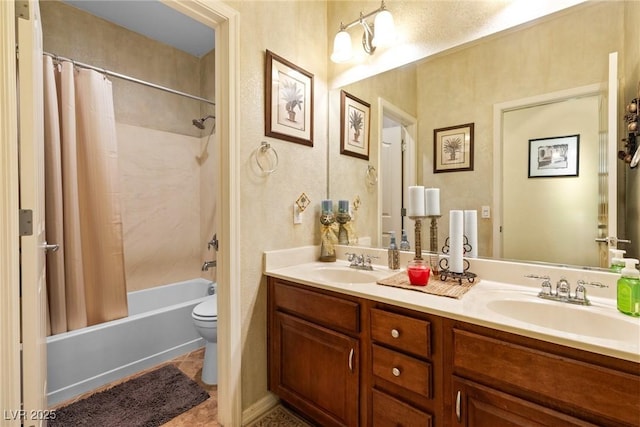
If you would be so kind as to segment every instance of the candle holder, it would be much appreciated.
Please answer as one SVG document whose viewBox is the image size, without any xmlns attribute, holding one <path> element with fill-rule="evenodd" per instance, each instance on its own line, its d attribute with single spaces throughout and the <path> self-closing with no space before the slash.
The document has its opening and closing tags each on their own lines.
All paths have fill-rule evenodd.
<svg viewBox="0 0 640 427">
<path fill-rule="evenodd" d="M 338 239 L 338 243 L 340 244 L 349 245 L 349 239 L 347 230 L 345 226 L 351 219 L 350 213 L 346 212 L 338 212 L 335 217 L 336 220 L 339 224 Z"/>
<path fill-rule="evenodd" d="M 449 278 L 456 279 L 461 286 L 463 280 L 466 280 L 472 284 L 477 276 L 475 273 L 469 272 L 470 265 L 469 260 L 463 259 L 463 272 L 459 273 L 450 271 L 449 268 L 448 258 L 443 258 L 439 261 L 440 271 L 440 280 L 445 281 Z M 466 236 L 463 236 L 463 252 L 467 253 L 471 251 L 471 247 Z M 449 254 L 449 238 L 448 236 L 442 249 L 443 254 Z"/>
<path fill-rule="evenodd" d="M 321 240 L 321 252 L 319 260 L 323 262 L 336 262 L 336 257 L 334 245 L 335 236 L 331 233 L 334 233 L 332 227 L 335 222 L 335 217 L 332 211 L 322 212 L 319 220 L 323 226 Z"/>
<path fill-rule="evenodd" d="M 410 219 L 414 221 L 415 237 L 415 253 L 414 260 L 422 260 L 421 238 L 422 222 L 423 219 L 428 218 L 425 216 L 409 216 Z"/>
<path fill-rule="evenodd" d="M 430 218 L 430 252 L 438 252 L 438 220 L 442 215 L 428 215 L 428 218 Z"/>
</svg>

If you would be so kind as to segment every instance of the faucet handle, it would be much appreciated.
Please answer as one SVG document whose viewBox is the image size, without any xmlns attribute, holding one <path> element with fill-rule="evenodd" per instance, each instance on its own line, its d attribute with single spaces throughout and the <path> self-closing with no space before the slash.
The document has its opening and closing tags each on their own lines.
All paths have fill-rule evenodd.
<svg viewBox="0 0 640 427">
<path fill-rule="evenodd" d="M 552 287 L 551 283 L 549 279 L 545 279 L 541 284 L 541 289 L 539 295 L 540 296 L 551 296 L 552 294 Z"/>
</svg>

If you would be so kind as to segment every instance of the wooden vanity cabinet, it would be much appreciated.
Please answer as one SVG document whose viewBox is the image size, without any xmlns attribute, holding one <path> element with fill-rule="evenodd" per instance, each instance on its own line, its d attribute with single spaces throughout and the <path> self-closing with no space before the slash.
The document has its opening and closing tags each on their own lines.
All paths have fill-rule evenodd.
<svg viewBox="0 0 640 427">
<path fill-rule="evenodd" d="M 445 384 L 447 399 L 444 410 L 451 414 L 451 426 L 583 426 L 592 425 L 618 427 L 640 425 L 640 364 L 600 355 L 513 334 L 447 319 L 445 323 L 445 350 L 447 357 L 445 372 L 452 380 Z"/>
<path fill-rule="evenodd" d="M 268 278 L 268 301 L 269 389 L 306 416 L 322 426 L 355 426 L 359 425 L 360 373 L 360 304 L 357 299 L 333 295 L 274 278 Z"/>
</svg>

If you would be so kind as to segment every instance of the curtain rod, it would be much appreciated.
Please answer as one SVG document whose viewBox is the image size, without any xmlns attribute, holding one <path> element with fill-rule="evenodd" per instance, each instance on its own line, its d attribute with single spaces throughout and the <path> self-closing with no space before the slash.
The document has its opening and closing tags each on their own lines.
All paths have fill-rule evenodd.
<svg viewBox="0 0 640 427">
<path fill-rule="evenodd" d="M 94 70 L 104 74 L 132 82 L 140 84 L 157 89 L 203 102 L 215 105 L 215 102 L 207 99 L 169 88 L 152 83 L 112 71 L 102 68 L 83 63 L 67 58 L 46 52 L 42 54 L 49 56 L 58 61 L 67 61 L 79 67 Z"/>
</svg>

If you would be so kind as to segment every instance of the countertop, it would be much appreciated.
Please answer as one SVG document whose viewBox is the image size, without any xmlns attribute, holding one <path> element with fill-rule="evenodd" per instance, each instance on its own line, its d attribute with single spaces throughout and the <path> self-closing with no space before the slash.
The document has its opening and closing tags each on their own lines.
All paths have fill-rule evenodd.
<svg viewBox="0 0 640 427">
<path fill-rule="evenodd" d="M 317 262 L 316 247 L 300 248 L 266 252 L 264 256 L 264 275 L 291 281 L 317 288 L 359 297 L 496 329 L 617 358 L 640 363 L 640 319 L 625 315 L 617 311 L 615 299 L 590 295 L 591 306 L 578 306 L 552 301 L 544 301 L 537 297 L 540 285 L 532 280 L 530 286 L 501 282 L 487 278 L 487 274 L 478 277 L 479 281 L 460 300 L 377 284 L 373 281 L 368 283 L 341 283 L 319 280 L 311 272 L 327 267 L 348 269 L 348 262 L 339 260 L 333 263 Z M 567 314 L 566 324 L 572 332 L 554 329 L 552 325 L 541 326 L 543 322 L 529 323 L 500 314 L 488 308 L 488 303 L 496 299 L 514 299 L 525 300 L 539 305 L 541 320 L 545 315 L 545 306 L 552 304 L 566 306 Z M 591 331 L 584 321 L 592 318 L 596 321 L 611 318 L 623 325 L 624 336 L 618 331 L 596 331 L 598 324 Z M 399 272 L 380 265 L 373 265 L 376 280 L 388 277 Z M 553 310 L 558 311 L 557 305 Z"/>
</svg>

